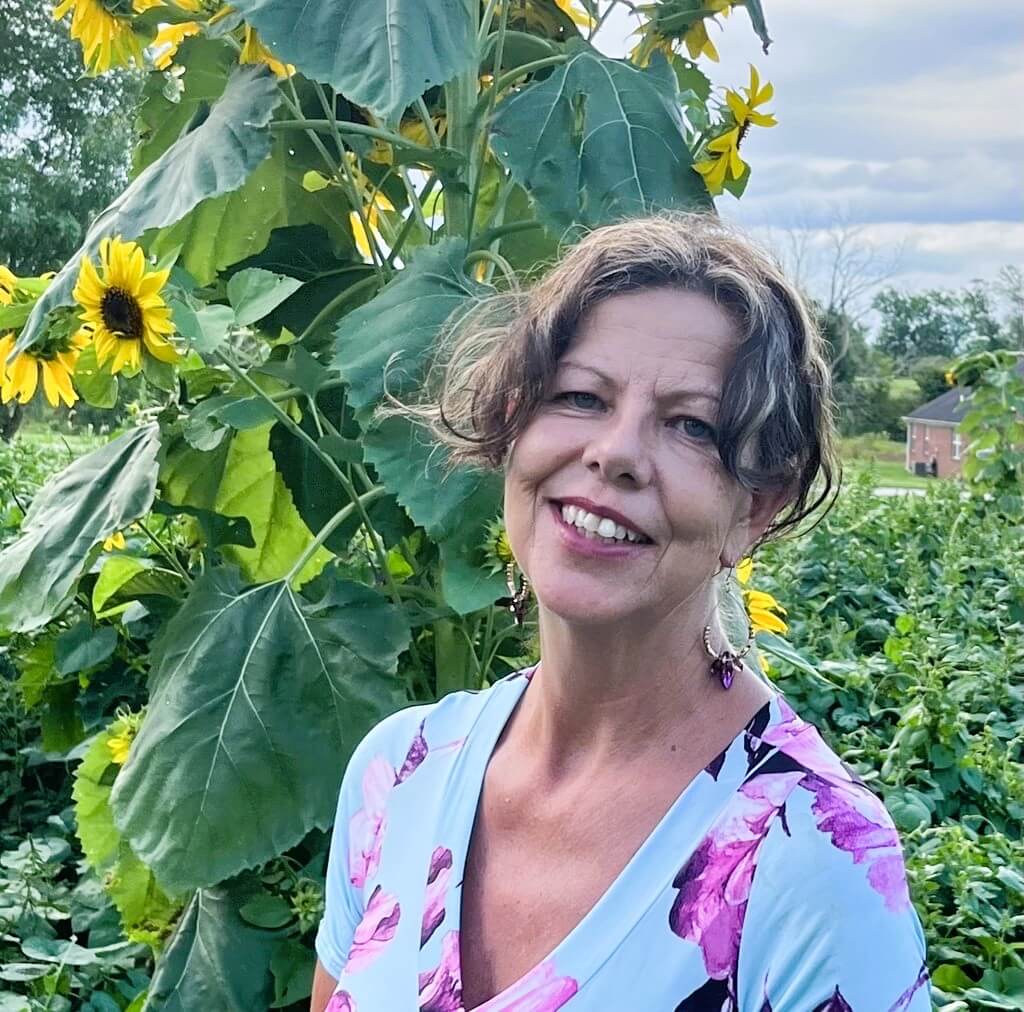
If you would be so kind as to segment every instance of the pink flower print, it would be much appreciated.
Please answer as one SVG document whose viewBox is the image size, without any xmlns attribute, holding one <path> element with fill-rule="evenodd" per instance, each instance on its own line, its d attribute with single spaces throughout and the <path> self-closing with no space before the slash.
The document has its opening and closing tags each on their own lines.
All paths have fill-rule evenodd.
<svg viewBox="0 0 1024 1012">
<path fill-rule="evenodd" d="M 453 863 L 451 850 L 439 846 L 433 851 L 428 874 L 425 905 L 421 929 L 421 937 L 420 948 L 424 946 L 445 918 L 445 900 Z"/>
<path fill-rule="evenodd" d="M 898 835 L 882 805 L 868 789 L 858 784 L 834 785 L 815 775 L 808 775 L 800 784 L 815 795 L 812 809 L 819 829 L 830 834 L 832 845 L 852 855 L 855 864 L 866 864 L 869 884 L 883 897 L 887 909 L 895 913 L 906 909 L 910 902 L 901 846 Z"/>
<path fill-rule="evenodd" d="M 459 949 L 459 931 L 451 930 L 443 937 L 441 958 L 437 967 L 433 970 L 419 975 L 419 1008 L 424 1012 L 463 1012 L 461 975 Z"/>
<path fill-rule="evenodd" d="M 428 748 L 427 743 L 423 734 L 425 723 L 425 719 L 420 725 L 416 735 L 411 743 L 404 761 L 399 771 L 395 777 L 395 785 L 401 783 L 414 772 L 427 756 Z"/>
<path fill-rule="evenodd" d="M 830 997 L 815 1007 L 813 1012 L 853 1012 L 852 1008 L 842 995 L 838 986 Z"/>
<path fill-rule="evenodd" d="M 923 986 L 929 982 L 929 973 L 926 964 L 923 963 L 920 971 L 914 982 L 905 990 L 891 1007 L 889 1012 L 902 1012 L 909 1007 L 911 1001 L 915 993 Z"/>
<path fill-rule="evenodd" d="M 784 719 L 777 724 L 768 726 L 761 735 L 761 741 L 771 745 L 805 768 L 834 783 L 851 783 L 855 778 L 839 758 L 825 743 L 816 728 L 799 717 L 783 698 L 779 697 L 778 704 Z"/>
<path fill-rule="evenodd" d="M 509 988 L 477 1008 L 474 1012 L 555 1012 L 578 992 L 578 981 L 568 976 L 558 977 L 553 960 L 549 959 L 541 963 Z"/>
<path fill-rule="evenodd" d="M 324 1012 L 357 1012 L 355 1001 L 347 991 L 337 991 L 331 998 Z"/>
<path fill-rule="evenodd" d="M 672 886 L 680 890 L 668 916 L 672 932 L 701 946 L 706 970 L 712 979 L 725 980 L 736 968 L 743 922 L 759 849 L 773 821 L 804 773 L 796 771 L 756 776 L 738 790 L 722 815 L 677 875 Z"/>
<path fill-rule="evenodd" d="M 355 930 L 345 969 L 346 973 L 356 973 L 366 968 L 378 957 L 385 946 L 395 935 L 400 917 L 400 905 L 395 897 L 384 893 L 379 885 L 374 888 L 362 919 Z"/>
<path fill-rule="evenodd" d="M 363 776 L 362 786 L 364 806 L 352 816 L 349 826 L 349 870 L 351 883 L 360 888 L 376 873 L 379 863 L 387 816 L 387 800 L 394 781 L 394 769 L 384 756 L 376 756 L 367 766 Z"/>
</svg>

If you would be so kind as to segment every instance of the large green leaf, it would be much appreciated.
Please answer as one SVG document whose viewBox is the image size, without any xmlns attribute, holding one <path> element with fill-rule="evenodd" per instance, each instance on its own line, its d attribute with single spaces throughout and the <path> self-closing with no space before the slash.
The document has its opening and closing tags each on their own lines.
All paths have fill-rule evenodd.
<svg viewBox="0 0 1024 1012">
<path fill-rule="evenodd" d="M 427 442 L 423 432 L 402 418 L 391 418 L 365 434 L 364 453 L 384 484 L 418 525 L 440 544 L 442 560 L 442 590 L 446 603 L 463 615 L 489 604 L 505 592 L 502 576 L 489 576 L 484 569 L 480 549 L 487 522 L 495 516 L 501 504 L 501 483 L 498 476 L 488 472 L 466 469 L 457 470 L 446 480 L 443 476 L 443 450 Z"/>
<path fill-rule="evenodd" d="M 225 40 L 198 35 L 184 40 L 174 57 L 175 66 L 185 71 L 176 80 L 177 90 L 171 90 L 164 74 L 146 75 L 136 126 L 138 141 L 133 154 L 133 171 L 139 173 L 156 160 L 175 142 L 201 110 L 215 102 L 223 93 L 232 68 L 237 62 L 237 54 Z"/>
<path fill-rule="evenodd" d="M 433 85 L 442 84 L 473 65 L 475 58 L 474 20 L 467 0 L 238 0 L 233 4 L 257 30 L 279 58 L 298 67 L 308 78 L 329 84 L 348 98 L 390 122 L 396 121 L 404 109 Z"/>
<path fill-rule="evenodd" d="M 104 539 L 144 515 L 151 505 L 156 489 L 159 430 L 155 424 L 134 429 L 72 463 L 38 492 L 24 520 L 19 538 L 0 553 L 0 629 L 26 632 L 40 627 L 63 610 L 73 597 L 79 579 L 98 554 Z"/>
<path fill-rule="evenodd" d="M 125 928 L 152 930 L 168 923 L 178 907 L 156 884 L 152 872 L 141 863 L 122 838 L 114 823 L 109 803 L 111 788 L 119 768 L 113 762 L 109 743 L 113 735 L 108 727 L 96 735 L 75 771 L 72 795 L 75 806 L 76 831 L 88 863 L 103 877 L 105 887 L 121 915 Z"/>
<path fill-rule="evenodd" d="M 259 164 L 240 188 L 205 200 L 179 221 L 156 234 L 150 249 L 159 257 L 179 246 L 181 250 L 179 261 L 200 284 L 208 284 L 221 270 L 264 250 L 274 228 L 315 223 L 327 229 L 335 248 L 345 255 L 355 255 L 348 224 L 348 205 L 337 187 L 313 194 L 302 187 L 301 179 L 309 160 L 307 138 L 299 135 L 286 139 L 279 136 L 274 139 L 269 157 Z"/>
<path fill-rule="evenodd" d="M 686 126 L 674 95 L 666 92 L 661 57 L 654 59 L 651 71 L 643 71 L 625 61 L 610 59 L 579 42 L 570 46 L 571 59 L 544 81 L 532 84 L 497 106 L 491 144 L 499 159 L 536 202 L 541 217 L 559 233 L 572 225 L 596 226 L 633 214 L 664 208 L 704 208 L 710 203 L 703 180 L 692 168 L 692 157 L 685 140 Z"/>
<path fill-rule="evenodd" d="M 396 361 L 388 368 L 388 390 L 400 396 L 417 389 L 441 327 L 451 314 L 475 295 L 488 290 L 465 276 L 462 270 L 467 244 L 461 239 L 448 239 L 434 246 L 421 250 L 407 267 L 374 298 L 342 319 L 336 331 L 334 366 L 349 383 L 349 402 L 360 421 L 365 420 L 383 395 L 385 366 L 394 354 Z"/>
<path fill-rule="evenodd" d="M 280 933 L 250 926 L 237 913 L 242 904 L 258 891 L 258 884 L 247 877 L 243 880 L 197 891 L 184 912 L 152 979 L 143 1012 L 192 1012 L 215 1009 L 219 1012 L 249 1012 L 268 1008 L 273 998 L 273 984 L 269 963 Z"/>
<path fill-rule="evenodd" d="M 288 572 L 298 556 L 310 545 L 314 535 L 304 523 L 280 474 L 268 445 L 272 422 L 236 433 L 232 440 L 213 506 L 214 510 L 224 516 L 244 516 L 249 520 L 255 543 L 254 547 L 224 546 L 222 551 L 226 559 L 237 562 L 252 581 L 257 582 L 278 579 Z M 299 584 L 316 575 L 331 558 L 331 553 L 321 547 L 311 558 L 296 578 Z"/>
<path fill-rule="evenodd" d="M 37 303 L 17 342 L 18 351 L 33 344 L 41 334 L 46 314 L 55 307 L 70 304 L 82 257 L 92 255 L 103 237 L 117 234 L 128 240 L 140 236 L 146 229 L 162 227 L 178 221 L 203 200 L 238 188 L 271 151 L 269 124 L 281 96 L 275 77 L 266 67 L 240 67 L 234 71 L 222 95 L 199 124 L 179 138 L 159 159 L 147 167 L 106 210 L 94 220 L 80 249 L 69 260 Z"/>
<path fill-rule="evenodd" d="M 153 645 L 150 706 L 129 758 L 115 783 L 111 799 L 115 821 L 137 853 L 169 891 L 210 885 L 296 845 L 313 827 L 328 828 L 333 818 L 339 784 L 346 757 L 364 733 L 403 699 L 392 676 L 410 635 L 404 616 L 372 589 L 325 574 L 300 597 L 283 581 L 247 588 L 234 566 L 208 570 Z"/>
</svg>

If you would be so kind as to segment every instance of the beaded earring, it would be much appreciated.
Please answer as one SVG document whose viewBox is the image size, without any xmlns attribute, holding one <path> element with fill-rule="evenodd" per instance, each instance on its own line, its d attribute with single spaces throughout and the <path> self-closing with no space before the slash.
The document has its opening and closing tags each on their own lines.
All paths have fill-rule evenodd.
<svg viewBox="0 0 1024 1012">
<path fill-rule="evenodd" d="M 506 605 L 513 616 L 517 626 L 522 626 L 524 622 L 530 594 L 530 586 L 525 573 L 520 572 L 520 585 L 517 591 L 515 583 L 515 571 L 516 567 L 514 561 L 509 561 L 506 567 L 506 581 L 509 591 L 509 596 L 501 599 L 499 603 Z"/>
<path fill-rule="evenodd" d="M 704 627 L 703 642 L 708 655 L 713 658 L 710 668 L 710 674 L 715 678 L 719 679 L 724 689 L 728 690 L 731 686 L 735 676 L 742 668 L 742 658 L 749 652 L 754 641 L 754 631 L 748 616 L 748 640 L 742 650 L 737 653 L 733 651 L 728 643 L 724 649 L 716 653 L 710 645 L 710 625 Z M 734 568 L 729 571 L 727 580 L 733 580 Z"/>
</svg>

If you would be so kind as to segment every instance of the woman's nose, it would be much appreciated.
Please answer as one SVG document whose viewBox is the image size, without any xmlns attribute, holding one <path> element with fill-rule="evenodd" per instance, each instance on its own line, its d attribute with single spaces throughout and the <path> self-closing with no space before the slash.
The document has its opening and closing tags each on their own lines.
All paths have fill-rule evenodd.
<svg viewBox="0 0 1024 1012">
<path fill-rule="evenodd" d="M 651 479 L 652 472 L 650 435 L 644 419 L 636 413 L 621 412 L 606 417 L 596 429 L 584 451 L 583 463 L 590 470 L 598 470 L 606 481 L 612 483 L 631 482 L 637 486 L 646 485 Z"/>
</svg>

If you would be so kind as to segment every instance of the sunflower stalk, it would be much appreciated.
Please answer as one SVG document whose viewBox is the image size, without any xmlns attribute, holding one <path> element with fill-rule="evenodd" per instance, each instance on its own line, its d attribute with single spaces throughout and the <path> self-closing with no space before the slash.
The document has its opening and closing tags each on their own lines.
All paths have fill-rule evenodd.
<svg viewBox="0 0 1024 1012">
<path fill-rule="evenodd" d="M 139 528 L 157 548 L 179 576 L 181 576 L 187 586 L 191 586 L 193 582 L 191 575 L 180 563 L 172 551 L 170 551 L 149 529 L 141 518 L 135 521 Z"/>
<path fill-rule="evenodd" d="M 387 559 L 378 535 L 360 498 L 350 480 L 338 466 L 337 462 L 319 446 L 317 442 L 286 412 L 259 387 L 245 371 L 239 368 L 230 356 L 220 349 L 215 354 L 234 375 L 267 403 L 276 417 L 290 432 L 307 445 L 335 477 L 360 515 L 361 524 L 372 544 L 383 579 L 396 606 L 401 607 L 401 598 L 396 584 L 387 565 Z M 410 646 L 415 653 L 415 644 Z"/>
</svg>

